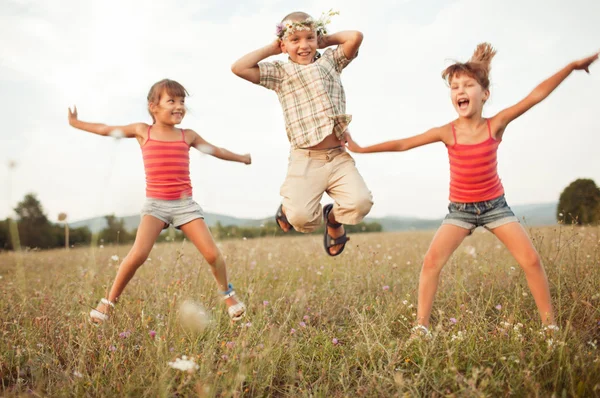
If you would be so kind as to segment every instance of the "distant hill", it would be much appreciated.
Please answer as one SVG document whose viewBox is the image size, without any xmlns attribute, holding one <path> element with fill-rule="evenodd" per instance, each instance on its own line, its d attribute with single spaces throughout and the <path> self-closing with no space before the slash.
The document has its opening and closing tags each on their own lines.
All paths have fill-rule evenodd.
<svg viewBox="0 0 600 398">
<path fill-rule="evenodd" d="M 265 219 L 248 219 L 238 218 L 230 216 L 212 213 L 205 213 L 205 222 L 210 226 L 214 226 L 218 221 L 223 225 L 252 226 L 259 226 L 267 220 Z M 87 226 L 93 232 L 97 232 L 107 227 L 106 221 L 104 217 L 97 217 L 75 222 L 68 224 L 72 228 L 82 227 Z M 128 230 L 136 230 L 140 221 L 140 215 L 131 215 L 129 216 L 118 217 L 124 219 L 125 228 Z"/>
<path fill-rule="evenodd" d="M 511 206 L 512 210 L 523 223 L 528 226 L 543 226 L 556 224 L 556 211 L 557 203 L 544 203 L 540 204 L 532 204 Z M 412 217 L 394 216 L 388 216 L 380 218 L 367 218 L 365 222 L 376 222 L 380 223 L 385 231 L 426 230 L 436 229 L 442 221 L 442 219 L 425 219 Z M 257 227 L 265 222 L 274 219 L 271 217 L 260 219 L 252 219 L 240 218 L 213 213 L 205 213 L 205 221 L 210 226 L 214 226 L 218 221 L 223 225 L 252 226 Z M 71 223 L 69 224 L 71 228 L 87 226 L 93 232 L 98 232 L 107 226 L 104 216 L 89 219 Z M 140 219 L 140 215 L 132 215 L 123 217 L 127 230 L 134 230 L 138 227 Z"/>
</svg>

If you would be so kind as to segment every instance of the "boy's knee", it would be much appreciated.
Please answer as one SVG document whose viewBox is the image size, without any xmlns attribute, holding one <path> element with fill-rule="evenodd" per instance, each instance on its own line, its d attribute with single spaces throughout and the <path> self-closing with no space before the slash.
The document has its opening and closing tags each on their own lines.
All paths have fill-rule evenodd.
<svg viewBox="0 0 600 398">
<path fill-rule="evenodd" d="M 355 210 L 357 214 L 361 219 L 367 216 L 370 211 L 373 205 L 373 203 L 371 195 L 369 194 L 358 198 L 355 205 Z"/>
<path fill-rule="evenodd" d="M 289 222 L 294 228 L 296 230 L 300 232 L 309 232 L 315 229 L 316 224 L 315 221 L 319 216 L 315 217 L 315 214 L 307 209 L 293 210 L 286 210 L 286 217 Z"/>
</svg>

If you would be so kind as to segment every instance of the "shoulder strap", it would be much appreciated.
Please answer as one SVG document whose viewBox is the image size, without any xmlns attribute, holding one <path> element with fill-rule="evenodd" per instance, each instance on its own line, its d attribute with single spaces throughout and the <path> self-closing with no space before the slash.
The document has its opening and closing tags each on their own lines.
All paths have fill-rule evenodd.
<svg viewBox="0 0 600 398">
<path fill-rule="evenodd" d="M 451 122 L 451 126 L 454 139 L 455 143 L 454 145 L 458 144 L 457 143 L 456 133 L 454 124 L 455 123 Z"/>
</svg>

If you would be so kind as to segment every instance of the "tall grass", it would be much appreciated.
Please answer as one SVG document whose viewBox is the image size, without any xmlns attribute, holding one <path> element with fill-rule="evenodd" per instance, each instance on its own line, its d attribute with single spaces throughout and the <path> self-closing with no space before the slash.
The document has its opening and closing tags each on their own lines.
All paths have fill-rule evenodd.
<svg viewBox="0 0 600 398">
<path fill-rule="evenodd" d="M 416 295 L 421 262 L 434 232 L 389 233 L 353 235 L 344 254 L 333 259 L 324 253 L 320 237 L 311 236 L 224 241 L 221 248 L 227 259 L 230 279 L 249 310 L 245 320 L 231 324 L 206 263 L 189 242 L 159 244 L 127 288 L 110 323 L 97 328 L 87 323 L 87 315 L 111 284 L 119 261 L 127 252 L 129 246 L 0 254 L 0 393 L 4 396 L 237 396 L 508 396 L 600 396 L 600 325 L 600 228 L 557 227 L 530 231 L 546 267 L 561 330 L 552 336 L 544 333 L 521 268 L 496 238 L 486 231 L 467 238 L 444 269 L 432 317 L 434 336 L 432 340 L 408 340 L 416 314 Z M 176 308 L 186 298 L 198 301 L 211 310 L 214 323 L 203 332 L 190 332 L 179 325 Z M 190 373 L 171 368 L 168 363 L 185 355 L 200 367 Z"/>
</svg>

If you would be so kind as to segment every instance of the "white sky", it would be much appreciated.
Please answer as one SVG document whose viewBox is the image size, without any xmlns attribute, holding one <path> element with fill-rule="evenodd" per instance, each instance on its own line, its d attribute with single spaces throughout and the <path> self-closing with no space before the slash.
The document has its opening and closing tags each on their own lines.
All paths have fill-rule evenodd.
<svg viewBox="0 0 600 398">
<path fill-rule="evenodd" d="M 287 13 L 300 9 L 316 17 L 331 8 L 342 12 L 332 20 L 330 31 L 357 29 L 365 34 L 359 57 L 342 74 L 347 97 L 347 111 L 354 116 L 350 128 L 359 144 L 367 144 L 414 135 L 452 120 L 455 116 L 441 72 L 452 59 L 467 61 L 478 42 L 489 41 L 499 50 L 492 64 L 492 96 L 483 113 L 488 117 L 521 99 L 540 82 L 571 61 L 600 50 L 600 0 L 503 1 L 459 0 L 455 1 L 347 0 L 291 2 L 286 0 L 242 1 L 192 0 L 164 2 L 132 1 L 49 1 L 3 0 L 0 5 L 0 109 L 4 125 L 0 132 L 0 218 L 5 218 L 24 194 L 35 191 L 52 221 L 64 210 L 72 221 L 107 214 L 128 215 L 138 213 L 143 202 L 145 185 L 140 149 L 136 141 L 94 136 L 67 126 L 67 107 L 77 103 L 81 120 L 111 124 L 149 122 L 145 99 L 151 84 L 166 77 L 180 81 L 192 95 L 187 102 L 190 109 L 181 127 L 192 128 L 210 142 L 240 153 L 251 152 L 254 163 L 250 166 L 222 161 L 191 151 L 191 172 L 195 198 L 206 211 L 251 218 L 271 216 L 280 202 L 279 188 L 284 179 L 289 147 L 276 94 L 232 75 L 230 65 L 240 56 L 273 40 L 275 24 Z M 556 201 L 563 188 L 576 178 L 591 178 L 600 183 L 600 63 L 592 65 L 591 75 L 573 73 L 550 97 L 509 126 L 499 152 L 499 170 L 510 205 Z M 404 153 L 356 155 L 357 165 L 373 193 L 375 203 L 370 216 L 398 215 L 439 218 L 446 213 L 449 176 L 446 150 L 441 143 Z M 11 172 L 7 164 L 13 159 L 18 165 Z"/>
</svg>

